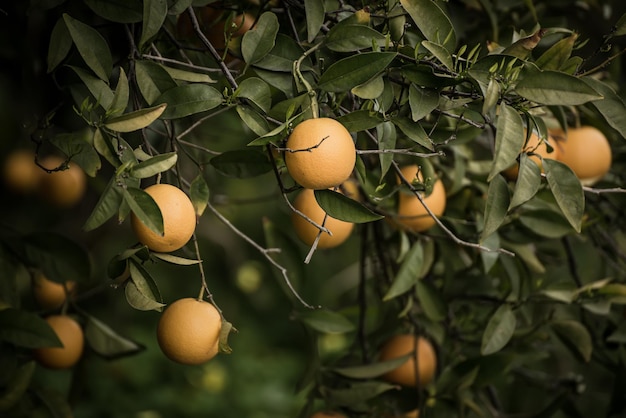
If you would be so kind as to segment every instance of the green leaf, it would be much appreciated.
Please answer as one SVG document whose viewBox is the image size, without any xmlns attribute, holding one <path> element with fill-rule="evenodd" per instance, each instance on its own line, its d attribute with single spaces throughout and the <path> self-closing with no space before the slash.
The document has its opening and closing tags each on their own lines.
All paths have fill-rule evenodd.
<svg viewBox="0 0 626 418">
<path fill-rule="evenodd" d="M 535 196 L 541 184 L 541 171 L 538 166 L 525 152 L 520 155 L 520 163 L 518 175 L 509 208 L 510 209 L 523 204 Z"/>
<path fill-rule="evenodd" d="M 207 74 L 195 72 L 170 67 L 163 65 L 158 65 L 163 69 L 169 74 L 172 79 L 184 81 L 192 83 L 216 83 L 216 81 L 214 80 Z"/>
<path fill-rule="evenodd" d="M 249 106 L 237 105 L 236 110 L 238 115 L 248 128 L 257 135 L 261 136 L 266 134 L 270 130 L 269 125 L 266 119 L 260 114 Z"/>
<path fill-rule="evenodd" d="M 391 119 L 392 123 L 400 129 L 404 135 L 412 141 L 420 145 L 429 150 L 434 150 L 434 146 L 431 140 L 428 135 L 420 124 L 412 121 L 408 118 L 404 117 L 396 117 Z"/>
<path fill-rule="evenodd" d="M 162 115 L 167 108 L 167 104 L 163 102 L 163 104 L 148 108 L 145 108 L 130 112 L 123 115 L 108 119 L 105 123 L 104 126 L 111 130 L 119 132 L 132 132 L 144 128 L 148 126 Z"/>
<path fill-rule="evenodd" d="M 378 139 L 378 146 L 380 151 L 396 148 L 397 138 L 397 132 L 394 124 L 388 121 L 385 121 L 378 125 L 376 131 Z M 380 153 L 379 158 L 381 169 L 381 178 L 385 176 L 391 166 L 394 155 L 391 153 Z"/>
<path fill-rule="evenodd" d="M 91 274 L 91 268 L 89 256 L 84 248 L 74 241 L 58 233 L 41 231 L 29 234 L 14 242 L 14 250 L 18 252 L 22 261 L 28 266 L 40 269 L 50 280 L 61 283 L 67 281 L 83 282 L 89 279 Z"/>
<path fill-rule="evenodd" d="M 626 13 L 619 18 L 610 34 L 610 37 L 614 37 L 626 35 Z"/>
<path fill-rule="evenodd" d="M 526 99 L 540 104 L 549 105 L 580 105 L 592 101 L 602 99 L 602 95 L 600 94 L 581 79 L 565 73 L 554 71 L 538 71 L 527 65 L 521 73 L 515 89 L 518 94 Z"/>
<path fill-rule="evenodd" d="M 28 362 L 21 364 L 10 374 L 5 369 L 4 380 L 5 387 L 0 395 L 0 413 L 4 413 L 12 409 L 14 405 L 24 398 L 24 394 L 29 388 L 37 363 L 32 360 L 28 361 Z"/>
<path fill-rule="evenodd" d="M 316 200 L 322 209 L 332 217 L 346 222 L 359 223 L 365 223 L 375 221 L 385 217 L 373 212 L 358 202 L 340 193 L 330 190 L 314 190 Z"/>
<path fill-rule="evenodd" d="M 379 381 L 367 381 L 365 382 L 359 382 L 351 384 L 348 388 L 332 389 L 327 389 L 324 391 L 326 401 L 331 405 L 344 406 L 359 405 L 368 400 L 375 398 L 388 391 L 400 389 L 398 386 Z"/>
<path fill-rule="evenodd" d="M 528 36 L 521 38 L 516 41 L 511 45 L 505 48 L 501 53 L 504 55 L 509 55 L 523 60 L 527 58 L 535 47 L 538 45 L 541 39 L 545 35 L 545 30 L 539 29 L 532 34 Z"/>
<path fill-rule="evenodd" d="M 543 166 L 550 189 L 558 205 L 565 217 L 576 232 L 580 232 L 584 213 L 585 200 L 584 195 L 583 188 L 580 181 L 571 169 L 565 164 L 555 160 L 549 159 L 543 159 Z"/>
<path fill-rule="evenodd" d="M 211 165 L 223 174 L 231 177 L 242 178 L 246 178 L 255 177 L 266 173 L 272 171 L 272 165 L 265 154 L 253 149 L 238 150 L 226 151 L 210 160 Z"/>
<path fill-rule="evenodd" d="M 50 73 L 65 59 L 72 46 L 72 39 L 63 19 L 59 18 L 54 26 L 50 36 L 50 40 L 48 49 L 47 64 L 47 72 Z"/>
<path fill-rule="evenodd" d="M 390 287 L 384 296 L 382 301 L 387 301 L 405 293 L 411 289 L 421 277 L 420 276 L 421 269 L 424 258 L 424 248 L 421 241 L 416 241 L 405 256 L 400 266 L 399 270 Z"/>
<path fill-rule="evenodd" d="M 575 43 L 579 36 L 576 32 L 560 40 L 554 44 L 540 56 L 535 62 L 536 66 L 543 70 L 561 70 L 571 55 Z"/>
<path fill-rule="evenodd" d="M 491 181 L 495 176 L 515 163 L 518 155 L 523 147 L 525 138 L 523 124 L 521 117 L 517 111 L 503 102 L 500 106 L 500 112 L 497 121 L 495 144 L 495 153 L 494 158 L 487 181 Z"/>
<path fill-rule="evenodd" d="M 437 43 L 429 41 L 422 41 L 422 46 L 432 53 L 434 57 L 438 59 L 444 66 L 451 70 L 454 70 L 454 66 L 451 53 L 443 46 Z"/>
<path fill-rule="evenodd" d="M 590 362 L 593 349 L 593 344 L 591 336 L 589 332 L 585 326 L 579 322 L 574 320 L 556 320 L 551 323 L 551 327 L 559 338 L 563 341 L 565 345 L 586 362 Z"/>
<path fill-rule="evenodd" d="M 83 226 L 83 231 L 90 231 L 95 229 L 104 224 L 108 220 L 113 217 L 118 210 L 123 200 L 123 193 L 121 187 L 118 183 L 118 179 L 114 176 L 109 181 L 106 187 L 102 193 L 96 205 Z"/>
<path fill-rule="evenodd" d="M 156 155 L 131 167 L 130 171 L 130 175 L 136 178 L 148 178 L 171 169 L 177 163 L 178 155 L 174 152 L 165 153 Z"/>
<path fill-rule="evenodd" d="M 128 105 L 129 95 L 129 86 L 128 79 L 124 70 L 121 66 L 119 69 L 120 72 L 113 99 L 110 107 L 108 110 L 108 115 L 111 116 L 123 113 L 126 109 Z"/>
<path fill-rule="evenodd" d="M 512 337 L 514 333 L 516 325 L 516 318 L 511 308 L 508 304 L 502 304 L 495 312 L 488 322 L 482 337 L 481 350 L 481 354 L 484 356 L 498 352 L 507 344 Z"/>
<path fill-rule="evenodd" d="M 11 308 L 0 310 L 0 340 L 17 346 L 31 349 L 43 347 L 62 347 L 62 343 L 47 322 L 36 314 L 27 311 Z"/>
<path fill-rule="evenodd" d="M 164 119 L 176 119 L 213 109 L 221 104 L 223 99 L 222 94 L 213 87 L 203 84 L 188 84 L 186 85 L 178 86 L 170 89 L 161 94 L 155 101 L 155 105 L 164 103 L 168 106 L 161 116 Z"/>
<path fill-rule="evenodd" d="M 68 133 L 55 135 L 50 141 L 66 155 L 71 156 L 71 160 L 79 165 L 90 177 L 95 177 L 101 166 L 101 162 L 98 155 L 90 141 L 93 141 L 93 132 L 90 127 L 79 131 Z"/>
<path fill-rule="evenodd" d="M 161 235 L 164 233 L 163 226 L 163 220 L 162 215 L 158 206 L 151 196 L 143 190 L 135 187 L 126 187 L 123 191 L 124 200 L 141 222 L 154 232 Z"/>
<path fill-rule="evenodd" d="M 167 16 L 168 8 L 167 0 L 143 0 L 143 19 L 141 36 L 139 44 L 140 49 L 144 48 L 146 43 L 152 39 L 160 30 Z"/>
<path fill-rule="evenodd" d="M 411 118 L 415 123 L 427 116 L 435 109 L 436 109 L 439 103 L 439 94 L 436 90 L 428 88 L 424 88 L 412 82 L 409 88 L 409 102 L 411 110 Z"/>
<path fill-rule="evenodd" d="M 274 72 L 286 72 L 291 73 L 293 66 L 293 62 L 300 58 L 302 54 L 302 50 L 299 44 L 296 43 L 294 39 L 283 34 L 278 33 L 276 37 L 274 47 L 261 59 L 253 64 L 255 67 L 265 69 Z M 309 57 L 307 57 L 302 61 L 301 70 L 303 71 L 307 71 L 311 70 L 311 62 Z"/>
<path fill-rule="evenodd" d="M 130 259 L 129 270 L 131 280 L 126 281 L 125 292 L 127 300 L 132 307 L 139 310 L 155 310 L 160 312 L 165 305 L 163 301 L 157 286 L 150 274 L 143 268 L 143 266 L 133 259 Z"/>
<path fill-rule="evenodd" d="M 364 99 L 369 99 L 373 100 L 379 98 L 383 94 L 385 86 L 384 78 L 381 74 L 367 81 L 366 82 L 351 89 L 351 92 L 358 97 Z"/>
<path fill-rule="evenodd" d="M 342 315 L 336 312 L 324 309 L 316 309 L 297 313 L 297 317 L 303 322 L 313 329 L 320 332 L 333 334 L 350 332 L 354 330 L 354 325 L 346 318 Z"/>
<path fill-rule="evenodd" d="M 592 88 L 603 96 L 603 100 L 596 100 L 589 103 L 593 106 L 602 114 L 608 124 L 617 131 L 622 137 L 626 138 L 626 105 L 621 97 L 609 85 L 591 77 L 584 77 L 581 79 Z"/>
<path fill-rule="evenodd" d="M 318 87 L 326 91 L 333 92 L 347 91 L 371 79 L 388 67 L 398 54 L 391 52 L 365 52 L 365 53 L 353 55 L 339 60 L 332 64 L 322 75 L 319 80 Z"/>
<path fill-rule="evenodd" d="M 67 14 L 63 14 L 63 18 L 73 41 L 84 61 L 101 80 L 108 83 L 112 70 L 112 57 L 108 46 L 105 40 L 99 32 L 91 27 L 73 18 Z"/>
<path fill-rule="evenodd" d="M 373 379 L 393 370 L 394 370 L 406 362 L 411 355 L 411 353 L 406 355 L 381 362 L 363 365 L 348 367 L 341 367 L 330 369 L 334 372 L 346 377 L 353 379 Z"/>
<path fill-rule="evenodd" d="M 253 64 L 264 58 L 274 47 L 276 38 L 279 28 L 278 20 L 275 14 L 270 12 L 264 12 L 259 18 L 253 28 L 245 33 L 242 38 L 241 49 L 244 60 L 247 64 Z"/>
<path fill-rule="evenodd" d="M 386 41 L 386 37 L 376 30 L 364 25 L 354 24 L 336 25 L 331 28 L 324 40 L 325 46 L 329 49 L 336 52 L 354 52 L 359 50 L 372 48 L 373 44 L 384 45 Z"/>
<path fill-rule="evenodd" d="M 202 263 L 202 260 L 189 259 L 174 255 L 170 253 L 151 253 L 154 257 L 164 261 L 171 264 L 185 266 L 196 265 Z"/>
<path fill-rule="evenodd" d="M 443 321 L 447 316 L 448 310 L 445 302 L 442 297 L 441 293 L 430 283 L 424 280 L 419 280 L 415 282 L 416 294 L 420 304 L 420 306 L 426 316 L 431 320 L 437 322 Z"/>
<path fill-rule="evenodd" d="M 207 206 L 209 199 L 210 193 L 208 185 L 200 172 L 193 180 L 191 183 L 189 192 L 192 203 L 194 207 L 195 212 L 198 217 L 202 216 Z"/>
<path fill-rule="evenodd" d="M 151 106 L 164 92 L 178 86 L 172 78 L 168 71 L 162 66 L 151 61 L 143 60 L 137 60 L 135 63 L 136 79 L 139 90 L 146 101 Z"/>
<path fill-rule="evenodd" d="M 553 239 L 562 237 L 571 234 L 575 232 L 571 225 L 559 214 L 549 210 L 536 210 L 522 213 L 519 219 L 522 225 L 531 230 L 537 235 Z"/>
<path fill-rule="evenodd" d="M 500 175 L 496 175 L 489 184 L 486 201 L 484 215 L 484 226 L 482 231 L 480 241 L 484 240 L 498 229 L 505 219 L 510 203 L 510 195 L 508 185 L 504 177 Z"/>
<path fill-rule="evenodd" d="M 378 113 L 376 113 L 366 110 L 355 110 L 357 111 L 350 112 L 338 117 L 336 120 L 340 122 L 349 132 L 357 132 L 372 129 L 379 125 L 383 120 Z"/>
<path fill-rule="evenodd" d="M 500 254 L 497 250 L 499 249 L 501 244 L 500 239 L 500 235 L 496 232 L 494 232 L 481 241 L 481 244 L 492 251 L 481 251 L 480 255 L 483 265 L 483 271 L 488 274 L 489 272 L 500 258 Z"/>
<path fill-rule="evenodd" d="M 90 348 L 94 350 L 99 355 L 108 359 L 115 359 L 135 354 L 144 350 L 144 346 L 120 335 L 107 325 L 92 316 L 88 314 L 84 330 L 85 334 L 85 338 L 89 344 Z"/>
<path fill-rule="evenodd" d="M 69 66 L 79 77 L 83 82 L 89 91 L 99 104 L 106 110 L 110 108 L 114 98 L 114 94 L 107 83 L 89 73 L 81 68 L 73 66 Z"/>
<path fill-rule="evenodd" d="M 105 19 L 113 22 L 122 23 L 134 23 L 141 22 L 143 17 L 142 10 L 142 4 L 141 0 L 84 0 L 88 7 L 95 13 Z"/>
<path fill-rule="evenodd" d="M 324 22 L 325 16 L 325 11 L 324 2 L 321 0 L 304 0 L 304 5 L 306 17 L 307 37 L 307 41 L 310 43 L 314 41 L 322 26 Z"/>
<path fill-rule="evenodd" d="M 255 77 L 250 77 L 241 82 L 235 93 L 239 97 L 244 98 L 249 100 L 257 106 L 264 112 L 266 113 L 270 111 L 272 101 L 270 88 L 268 84 L 259 78 Z"/>
<path fill-rule="evenodd" d="M 451 54 L 456 47 L 456 36 L 455 31 L 450 19 L 437 3 L 430 0 L 400 0 L 402 6 L 409 14 L 411 18 L 428 41 L 444 46 Z"/>
</svg>

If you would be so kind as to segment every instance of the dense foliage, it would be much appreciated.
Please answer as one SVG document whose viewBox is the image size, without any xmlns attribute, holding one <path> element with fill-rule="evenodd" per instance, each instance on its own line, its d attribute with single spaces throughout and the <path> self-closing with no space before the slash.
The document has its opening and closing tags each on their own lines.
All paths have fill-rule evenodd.
<svg viewBox="0 0 626 418">
<path fill-rule="evenodd" d="M 395 416 L 419 407 L 421 417 L 619 417 L 626 412 L 626 328 L 623 305 L 626 301 L 626 226 L 623 221 L 626 114 L 622 52 L 626 33 L 625 5 L 620 0 L 448 0 L 391 0 L 367 3 L 326 0 L 221 0 L 33 0 L 0 5 L 0 118 L 5 156 L 15 149 L 32 149 L 37 162 L 51 152 L 62 152 L 66 161 L 48 172 L 79 165 L 89 177 L 87 194 L 76 206 L 59 208 L 32 194 L 23 195 L 4 185 L 0 242 L 0 416 L 185 416 L 306 417 L 323 408 L 357 417 Z M 353 134 L 358 154 L 351 180 L 358 193 L 315 191 L 317 202 L 332 217 L 357 224 L 348 241 L 336 248 L 322 249 L 300 243 L 290 221 L 299 187 L 290 177 L 283 159 L 289 134 L 300 121 L 321 116 L 336 119 Z M 160 353 L 153 330 L 165 305 L 199 293 L 218 306 L 224 316 L 219 355 L 204 366 L 176 366 Z M 163 232 L 161 211 L 143 188 L 158 181 L 177 185 L 189 195 L 199 220 L 194 237 L 182 250 L 161 254 L 137 243 L 129 227 L 131 213 L 155 231 Z M 400 387 L 383 378 L 399 362 L 379 361 L 380 347 L 392 334 L 419 334 L 432 342 L 437 354 L 437 378 L 425 387 Z M 558 136 L 591 125 L 609 139 L 612 167 L 601 179 L 579 179 L 573 169 L 550 154 L 561 147 Z M 59 311 L 75 316 L 84 327 L 88 351 L 72 370 L 48 371 L 34 361 L 31 350 L 60 343 L 42 317 Z M 425 199 L 439 179 L 446 188 L 445 211 L 426 232 L 403 229 L 396 213 L 402 193 Z M 30 283 L 39 271 L 55 282 L 75 281 L 79 288 L 68 305 L 44 311 L 33 300 Z M 534 161 L 537 149 L 524 147 L 533 132 L 548 149 L 547 157 Z M 402 166 L 417 164 L 420 180 L 403 177 Z M 517 175 L 504 174 L 519 163 Z M 585 151 L 591 165 L 594 146 Z"/>
</svg>

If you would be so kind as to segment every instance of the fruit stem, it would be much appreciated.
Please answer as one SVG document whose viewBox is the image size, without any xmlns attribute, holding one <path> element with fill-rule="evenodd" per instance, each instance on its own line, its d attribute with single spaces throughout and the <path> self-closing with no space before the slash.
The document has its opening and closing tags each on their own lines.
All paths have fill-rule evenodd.
<svg viewBox="0 0 626 418">
<path fill-rule="evenodd" d="M 320 42 L 312 47 L 308 50 L 303 53 L 293 64 L 293 73 L 297 83 L 298 81 L 306 90 L 310 99 L 310 104 L 311 108 L 312 118 L 319 118 L 319 107 L 316 93 L 310 84 L 304 77 L 301 72 L 300 67 L 304 59 L 321 47 L 322 43 Z"/>
</svg>

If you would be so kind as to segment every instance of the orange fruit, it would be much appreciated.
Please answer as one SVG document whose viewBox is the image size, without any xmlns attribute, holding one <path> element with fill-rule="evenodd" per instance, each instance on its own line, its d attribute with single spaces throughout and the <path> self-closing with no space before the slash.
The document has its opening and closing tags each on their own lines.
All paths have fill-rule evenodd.
<svg viewBox="0 0 626 418">
<path fill-rule="evenodd" d="M 317 412 L 310 417 L 311 418 L 347 418 L 347 416 L 341 413 L 332 411 L 327 411 L 329 412 L 323 411 L 319 411 L 321 412 Z"/>
<path fill-rule="evenodd" d="M 151 196 L 159 208 L 161 212 L 163 220 L 164 232 L 162 236 L 153 231 L 142 222 L 139 219 L 135 214 L 131 214 L 131 225 L 134 232 L 139 241 L 151 250 L 158 252 L 171 252 L 182 248 L 190 239 L 195 231 L 196 223 L 196 214 L 192 203 L 188 196 L 178 187 L 168 184 L 156 184 L 146 188 L 145 192 Z"/>
<path fill-rule="evenodd" d="M 611 166 L 612 160 L 612 153 L 610 145 L 606 137 L 601 131 L 594 127 L 590 126 L 582 126 L 579 128 L 572 128 L 568 129 L 567 134 L 559 130 L 551 131 L 556 140 L 556 147 L 559 151 L 558 156 L 558 160 L 567 165 L 572 169 L 583 185 L 588 186 L 592 185 L 598 181 L 607 174 Z"/>
<path fill-rule="evenodd" d="M 69 316 L 63 315 L 52 315 L 45 319 L 48 324 L 55 332 L 63 345 L 62 347 L 47 347 L 35 349 L 33 353 L 36 360 L 43 366 L 54 369 L 65 369 L 74 366 L 78 361 L 83 353 L 84 345 L 84 334 L 82 329 L 76 320 Z"/>
<path fill-rule="evenodd" d="M 549 153 L 546 141 L 541 141 L 538 135 L 532 133 L 530 137 L 522 149 L 521 153 L 528 153 L 531 161 L 535 162 L 539 168 L 543 171 L 542 164 L 542 158 L 558 159 L 558 148 L 556 147 L 554 138 L 550 134 L 546 140 L 552 147 L 552 151 Z M 504 171 L 503 174 L 510 180 L 516 180 L 519 172 L 519 163 L 515 163 L 514 165 Z"/>
<path fill-rule="evenodd" d="M 429 215 L 424 206 L 414 194 L 402 191 L 399 193 L 397 215 L 392 222 L 401 228 L 416 232 L 424 232 L 436 224 L 435 220 Z M 434 214 L 438 217 L 444 213 L 446 205 L 446 191 L 442 181 L 439 178 L 434 184 L 430 195 L 426 196 L 422 194 L 424 202 Z M 418 177 L 421 181 L 421 173 L 418 174 L 418 165 L 409 165 L 401 168 L 402 175 L 410 182 L 414 180 Z"/>
<path fill-rule="evenodd" d="M 58 207 L 63 208 L 67 208 L 73 206 L 79 202 L 85 194 L 87 184 L 85 172 L 74 162 L 70 162 L 67 169 L 48 173 L 44 172 L 41 180 L 40 189 L 41 193 L 45 200 Z M 67 160 L 56 155 L 50 155 L 41 159 L 40 164 L 47 169 L 54 169 L 58 167 Z"/>
<path fill-rule="evenodd" d="M 171 360 L 178 363 L 188 365 L 198 365 L 206 362 L 213 358 L 218 352 L 222 321 L 221 316 L 215 306 L 208 302 L 192 298 L 183 298 L 174 302 L 167 307 L 159 319 L 157 329 L 157 341 L 163 353 Z"/>
<path fill-rule="evenodd" d="M 435 351 L 432 345 L 426 338 L 409 334 L 400 334 L 392 337 L 383 345 L 380 355 L 380 360 L 384 361 L 402 357 L 408 354 L 413 354 L 404 363 L 397 368 L 382 376 L 387 381 L 409 387 L 423 387 L 429 384 L 433 379 L 436 371 L 437 363 L 437 359 Z M 417 362 L 418 373 L 416 376 L 416 363 Z"/>
<path fill-rule="evenodd" d="M 327 215 L 324 226 L 333 234 L 331 235 L 322 231 L 317 247 L 321 249 L 333 248 L 341 244 L 347 240 L 351 233 L 354 227 L 354 223 L 342 221 Z M 294 200 L 293 204 L 294 208 L 301 212 L 321 226 L 326 212 L 320 207 L 315 198 L 314 190 L 310 189 L 303 189 Z M 320 230 L 297 213 L 292 211 L 291 216 L 292 225 L 297 235 L 306 245 L 311 246 L 315 240 Z"/>
<path fill-rule="evenodd" d="M 61 307 L 67 298 L 66 289 L 70 296 L 74 293 L 77 284 L 73 281 L 68 281 L 64 284 L 52 281 L 39 272 L 34 275 L 33 280 L 33 285 L 32 289 L 35 300 L 42 309 L 51 310 Z"/>
<path fill-rule="evenodd" d="M 5 159 L 3 167 L 3 180 L 8 188 L 17 193 L 26 195 L 37 190 L 41 181 L 44 171 L 39 168 L 35 163 L 35 154 L 31 150 L 23 149 L 18 149 L 11 152 Z"/>
<path fill-rule="evenodd" d="M 306 120 L 298 124 L 292 132 L 287 141 L 284 159 L 288 170 L 292 178 L 303 187 L 309 189 L 325 189 L 337 186 L 347 180 L 354 168 L 356 160 L 356 149 L 352 137 L 346 128 L 339 122 L 330 118 L 315 118 Z"/>
</svg>

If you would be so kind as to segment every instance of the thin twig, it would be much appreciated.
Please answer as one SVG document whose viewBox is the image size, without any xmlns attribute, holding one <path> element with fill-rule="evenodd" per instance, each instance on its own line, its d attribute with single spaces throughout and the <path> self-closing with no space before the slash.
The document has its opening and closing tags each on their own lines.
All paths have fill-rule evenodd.
<svg viewBox="0 0 626 418">
<path fill-rule="evenodd" d="M 196 65 L 192 63 L 187 63 L 179 60 L 158 56 L 147 54 L 142 54 L 142 58 L 175 64 L 179 66 L 210 73 L 221 72 L 221 69 L 214 68 L 210 68 Z"/>
<path fill-rule="evenodd" d="M 608 193 L 626 193 L 626 189 L 622 188 L 614 188 L 600 189 L 592 188 L 587 186 L 583 186 L 583 190 L 586 192 L 592 193 L 598 195 Z"/>
<path fill-rule="evenodd" d="M 432 157 L 445 156 L 445 152 L 441 151 L 429 153 L 425 153 L 415 152 L 408 149 L 384 149 L 380 150 L 356 150 L 356 153 L 364 155 L 367 154 L 386 154 L 390 153 L 395 154 L 399 154 L 411 156 L 422 157 L 427 158 Z"/>
</svg>

